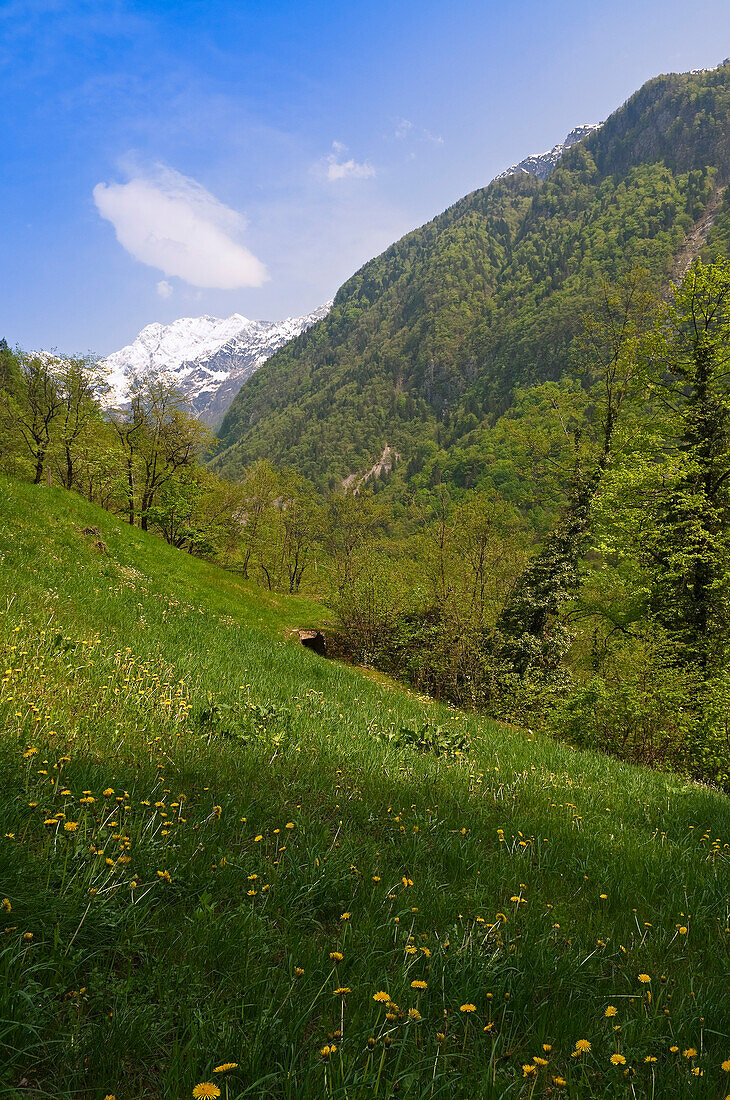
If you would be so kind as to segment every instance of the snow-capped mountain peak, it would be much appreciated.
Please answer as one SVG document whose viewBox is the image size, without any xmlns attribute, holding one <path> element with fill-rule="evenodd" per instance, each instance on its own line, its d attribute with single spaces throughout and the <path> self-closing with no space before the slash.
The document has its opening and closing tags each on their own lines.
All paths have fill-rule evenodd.
<svg viewBox="0 0 730 1100">
<path fill-rule="evenodd" d="M 502 172 L 495 178 L 500 179 L 510 175 L 519 174 L 527 174 L 535 176 L 540 179 L 546 179 L 565 151 L 595 131 L 599 129 L 602 123 L 597 124 L 587 124 L 576 127 L 569 133 L 565 139 L 546 152 L 531 155 Z"/>
<path fill-rule="evenodd" d="M 108 372 L 110 404 L 123 404 L 127 398 L 130 384 L 134 378 L 148 372 L 165 375 L 182 391 L 198 416 L 213 427 L 219 423 L 240 387 L 275 351 L 329 313 L 332 303 L 328 302 L 308 315 L 276 322 L 251 320 L 237 313 L 224 319 L 207 316 L 181 318 L 169 324 L 153 323 L 146 326 L 131 344 L 109 356 L 104 362 Z"/>
</svg>

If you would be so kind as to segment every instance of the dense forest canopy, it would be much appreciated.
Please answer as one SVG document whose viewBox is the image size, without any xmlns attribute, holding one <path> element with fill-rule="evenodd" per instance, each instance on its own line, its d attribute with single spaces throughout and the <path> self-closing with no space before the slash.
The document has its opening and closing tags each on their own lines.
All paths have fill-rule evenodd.
<svg viewBox="0 0 730 1100">
<path fill-rule="evenodd" d="M 615 282 L 628 267 L 644 266 L 659 289 L 682 273 L 697 250 L 721 255 L 730 229 L 730 204 L 723 192 L 730 166 L 730 65 L 707 73 L 665 75 L 649 82 L 594 133 L 566 152 L 546 182 L 524 175 L 503 178 L 468 196 L 367 264 L 338 291 L 330 316 L 271 358 L 241 390 L 220 428 L 222 450 L 215 467 L 234 477 L 253 459 L 264 457 L 293 466 L 319 484 L 332 487 L 351 473 L 369 468 L 388 444 L 401 454 L 411 473 L 434 462 L 435 452 L 468 452 L 514 402 L 516 388 L 562 378 L 573 364 L 581 319 L 602 277 Z"/>
</svg>

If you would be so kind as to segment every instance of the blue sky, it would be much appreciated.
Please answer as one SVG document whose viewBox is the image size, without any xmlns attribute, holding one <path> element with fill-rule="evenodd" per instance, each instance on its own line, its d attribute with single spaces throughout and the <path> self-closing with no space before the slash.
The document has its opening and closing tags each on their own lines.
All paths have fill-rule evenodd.
<svg viewBox="0 0 730 1100">
<path fill-rule="evenodd" d="M 25 347 L 106 354 L 130 341 L 144 324 L 204 313 L 276 319 L 309 311 L 326 300 L 361 263 L 518 159 L 556 144 L 576 124 L 602 120 L 653 74 L 714 65 L 730 54 L 730 4 L 725 0 L 540 0 L 309 2 L 230 0 L 0 0 L 0 238 L 3 247 L 0 335 Z"/>
</svg>

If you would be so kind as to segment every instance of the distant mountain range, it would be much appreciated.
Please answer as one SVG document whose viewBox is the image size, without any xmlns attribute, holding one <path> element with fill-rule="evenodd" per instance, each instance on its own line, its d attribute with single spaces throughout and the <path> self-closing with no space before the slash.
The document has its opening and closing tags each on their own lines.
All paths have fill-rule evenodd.
<svg viewBox="0 0 730 1100">
<path fill-rule="evenodd" d="M 104 361 L 109 373 L 110 403 L 124 405 L 132 379 L 149 371 L 166 375 L 182 392 L 199 418 L 214 427 L 220 422 L 242 384 L 276 351 L 326 316 L 333 303 L 329 302 L 306 315 L 277 322 L 250 320 L 238 314 L 222 319 L 209 316 L 180 318 L 168 325 L 154 323 L 146 326 L 132 343 L 111 355 Z"/>
</svg>

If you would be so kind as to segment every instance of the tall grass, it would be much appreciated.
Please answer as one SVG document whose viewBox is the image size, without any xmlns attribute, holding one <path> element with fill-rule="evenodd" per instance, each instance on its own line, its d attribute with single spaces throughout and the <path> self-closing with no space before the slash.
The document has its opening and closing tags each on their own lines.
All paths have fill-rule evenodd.
<svg viewBox="0 0 730 1100">
<path fill-rule="evenodd" d="M 321 611 L 313 602 L 262 594 L 61 492 L 2 481 L 0 488 L 1 687 L 0 934 L 0 1094 L 12 1097 L 187 1097 L 206 1082 L 232 1097 L 306 1098 L 567 1096 L 724 1097 L 730 1090 L 729 944 L 730 803 L 723 795 L 444 708 L 315 656 L 286 640 L 291 627 L 315 624 Z M 82 530 L 98 525 L 106 550 Z"/>
</svg>

